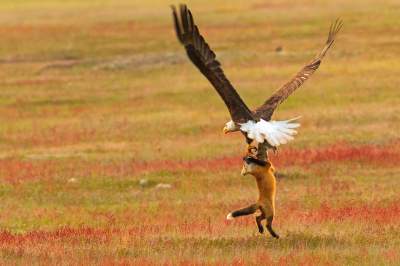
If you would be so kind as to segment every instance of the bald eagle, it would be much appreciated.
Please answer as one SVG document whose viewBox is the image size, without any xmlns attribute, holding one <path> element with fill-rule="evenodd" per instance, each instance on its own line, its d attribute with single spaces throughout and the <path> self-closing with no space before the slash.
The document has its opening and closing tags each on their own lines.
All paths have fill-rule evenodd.
<svg viewBox="0 0 400 266">
<path fill-rule="evenodd" d="M 304 66 L 290 81 L 286 83 L 259 107 L 252 111 L 248 108 L 225 75 L 216 56 L 200 33 L 198 28 L 194 21 L 191 11 L 184 5 L 180 5 L 180 19 L 178 16 L 176 8 L 172 6 L 173 19 L 177 38 L 184 47 L 190 60 L 211 83 L 226 104 L 230 113 L 232 120 L 226 123 L 224 129 L 224 133 L 240 131 L 245 135 L 248 144 L 252 143 L 254 139 L 258 144 L 263 143 L 271 148 L 275 148 L 290 141 L 297 132 L 296 129 L 301 125 L 296 122 L 297 118 L 281 121 L 271 121 L 271 117 L 275 110 L 285 99 L 305 82 L 318 68 L 324 56 L 334 42 L 336 35 L 342 27 L 342 22 L 338 19 L 331 25 L 327 40 L 323 49 L 312 61 Z"/>
</svg>

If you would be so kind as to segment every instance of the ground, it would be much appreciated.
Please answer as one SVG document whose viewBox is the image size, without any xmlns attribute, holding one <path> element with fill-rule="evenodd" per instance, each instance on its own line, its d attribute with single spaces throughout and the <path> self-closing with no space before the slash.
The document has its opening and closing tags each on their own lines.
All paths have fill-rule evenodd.
<svg viewBox="0 0 400 266">
<path fill-rule="evenodd" d="M 398 87 L 400 78 L 400 1 L 342 0 L 328 2 L 320 0 L 232 1 L 187 1 L 203 34 L 217 54 L 227 75 L 249 106 L 256 107 L 323 48 L 331 21 L 343 18 L 344 26 L 335 44 L 314 76 L 279 108 L 273 119 L 285 119 L 301 115 L 301 127 L 295 141 L 283 146 L 272 159 L 279 173 L 275 226 L 282 239 L 259 234 L 253 217 L 245 217 L 230 221 L 225 221 L 226 213 L 255 201 L 257 191 L 253 178 L 239 176 L 245 144 L 241 134 L 222 135 L 222 128 L 230 118 L 223 103 L 207 81 L 189 62 L 173 31 L 169 1 L 119 0 L 78 1 L 32 0 L 21 1 L 3 0 L 0 4 L 0 260 L 0 264 L 139 264 L 191 265 L 196 264 L 363 265 L 398 265 L 400 258 L 400 91 Z"/>
</svg>

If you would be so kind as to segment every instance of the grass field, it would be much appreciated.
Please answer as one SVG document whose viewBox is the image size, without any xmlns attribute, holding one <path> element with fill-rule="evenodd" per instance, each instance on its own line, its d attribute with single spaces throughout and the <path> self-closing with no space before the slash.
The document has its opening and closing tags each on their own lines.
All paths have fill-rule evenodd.
<svg viewBox="0 0 400 266">
<path fill-rule="evenodd" d="M 234 1 L 187 1 L 201 30 L 220 60 L 228 77 L 251 108 L 259 105 L 322 48 L 331 22 L 341 16 L 344 26 L 335 44 L 314 76 L 280 107 L 273 118 L 284 119 L 301 115 L 302 128 L 295 140 L 282 148 L 272 159 L 279 173 L 276 217 L 273 225 L 282 239 L 273 239 L 268 235 L 259 235 L 253 217 L 246 217 L 227 222 L 226 213 L 255 201 L 257 195 L 254 178 L 240 176 L 241 160 L 245 146 L 241 134 L 222 135 L 222 127 L 230 118 L 223 102 L 188 60 L 173 31 L 169 5 L 176 2 L 133 0 L 106 1 L 2 0 L 0 6 L 0 264 L 105 265 L 113 264 L 216 265 L 400 265 L 400 36 L 400 1 L 346 0 L 330 1 L 314 0 Z M 274 51 L 279 45 L 284 49 L 280 54 Z M 172 186 L 160 188 L 160 183 Z"/>
</svg>

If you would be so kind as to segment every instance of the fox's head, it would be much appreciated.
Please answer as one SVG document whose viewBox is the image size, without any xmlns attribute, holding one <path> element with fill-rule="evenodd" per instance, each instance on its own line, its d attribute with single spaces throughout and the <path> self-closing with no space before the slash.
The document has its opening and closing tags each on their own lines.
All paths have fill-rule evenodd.
<svg viewBox="0 0 400 266">
<path fill-rule="evenodd" d="M 243 159 L 243 165 L 241 173 L 244 176 L 248 174 L 255 175 L 264 174 L 266 171 L 271 170 L 273 171 L 273 167 L 269 161 L 266 161 L 260 160 L 252 156 L 245 156 Z"/>
</svg>

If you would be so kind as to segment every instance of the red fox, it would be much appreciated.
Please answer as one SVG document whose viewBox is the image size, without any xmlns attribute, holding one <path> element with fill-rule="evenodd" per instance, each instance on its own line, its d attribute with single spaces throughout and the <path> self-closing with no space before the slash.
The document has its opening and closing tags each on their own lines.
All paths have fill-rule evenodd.
<svg viewBox="0 0 400 266">
<path fill-rule="evenodd" d="M 262 224 L 262 220 L 266 219 L 266 228 L 273 237 L 279 238 L 279 234 L 275 233 L 272 227 L 272 222 L 274 217 L 275 211 L 276 179 L 274 173 L 276 171 L 269 160 L 264 161 L 256 158 L 248 154 L 247 156 L 243 158 L 244 161 L 241 173 L 243 176 L 250 174 L 254 176 L 256 180 L 259 192 L 259 197 L 257 202 L 245 208 L 234 211 L 227 215 L 227 219 L 230 220 L 240 216 L 254 214 L 258 209 L 262 213 L 256 217 L 256 222 L 260 233 L 265 232 Z"/>
</svg>

